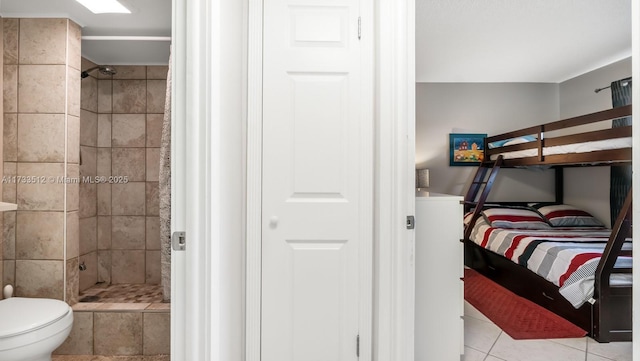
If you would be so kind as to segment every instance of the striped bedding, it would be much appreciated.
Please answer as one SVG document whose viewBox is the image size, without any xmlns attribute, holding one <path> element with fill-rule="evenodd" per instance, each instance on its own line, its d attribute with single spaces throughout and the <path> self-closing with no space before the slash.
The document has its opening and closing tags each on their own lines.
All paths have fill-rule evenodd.
<svg viewBox="0 0 640 361">
<path fill-rule="evenodd" d="M 562 228 L 534 230 L 493 228 L 480 216 L 473 229 L 469 239 L 477 244 L 509 259 L 527 268 L 560 288 L 560 292 L 576 309 L 586 302 L 592 302 L 594 291 L 594 274 L 610 233 L 608 229 Z M 630 241 L 624 244 L 622 252 L 616 263 L 616 267 L 631 267 L 631 253 L 632 245 Z M 617 274 L 611 276 L 611 285 L 631 285 L 631 274 Z"/>
</svg>

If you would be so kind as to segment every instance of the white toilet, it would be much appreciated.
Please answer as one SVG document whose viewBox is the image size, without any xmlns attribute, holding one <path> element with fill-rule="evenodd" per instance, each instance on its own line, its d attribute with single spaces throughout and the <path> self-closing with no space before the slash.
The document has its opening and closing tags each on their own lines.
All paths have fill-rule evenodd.
<svg viewBox="0 0 640 361">
<path fill-rule="evenodd" d="M 50 299 L 28 298 L 13 297 L 0 301 L 0 361 L 51 361 L 51 353 L 64 342 L 71 330 L 73 322 L 73 312 L 70 306 L 62 301 Z"/>
</svg>

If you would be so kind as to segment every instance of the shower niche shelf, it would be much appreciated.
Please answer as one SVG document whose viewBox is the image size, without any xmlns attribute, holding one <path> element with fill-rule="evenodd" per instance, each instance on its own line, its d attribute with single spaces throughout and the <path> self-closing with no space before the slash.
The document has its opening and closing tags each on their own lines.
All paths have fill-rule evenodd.
<svg viewBox="0 0 640 361">
<path fill-rule="evenodd" d="M 17 210 L 17 204 L 4 202 L 0 202 L 0 212 L 7 211 L 13 211 Z"/>
</svg>

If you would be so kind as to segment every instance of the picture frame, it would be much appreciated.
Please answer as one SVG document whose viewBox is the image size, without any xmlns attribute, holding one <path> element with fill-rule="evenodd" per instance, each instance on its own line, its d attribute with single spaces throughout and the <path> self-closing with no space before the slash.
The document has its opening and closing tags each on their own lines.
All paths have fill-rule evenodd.
<svg viewBox="0 0 640 361">
<path fill-rule="evenodd" d="M 450 166 L 478 166 L 484 159 L 484 138 L 486 138 L 487 134 L 473 133 L 450 133 L 449 137 L 450 155 Z"/>
</svg>

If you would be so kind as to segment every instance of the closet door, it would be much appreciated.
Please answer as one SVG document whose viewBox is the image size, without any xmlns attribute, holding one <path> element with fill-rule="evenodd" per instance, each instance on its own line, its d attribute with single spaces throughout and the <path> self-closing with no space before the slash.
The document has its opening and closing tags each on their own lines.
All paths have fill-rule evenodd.
<svg viewBox="0 0 640 361">
<path fill-rule="evenodd" d="M 371 255 L 373 218 L 372 197 L 373 123 L 370 107 L 372 97 L 370 88 L 372 69 L 368 66 L 371 56 L 365 57 L 359 33 L 360 0 L 270 0 L 264 2 L 263 134 L 262 285 L 262 361 L 357 360 L 358 340 L 369 342 L 371 330 L 362 327 L 371 317 Z"/>
</svg>

